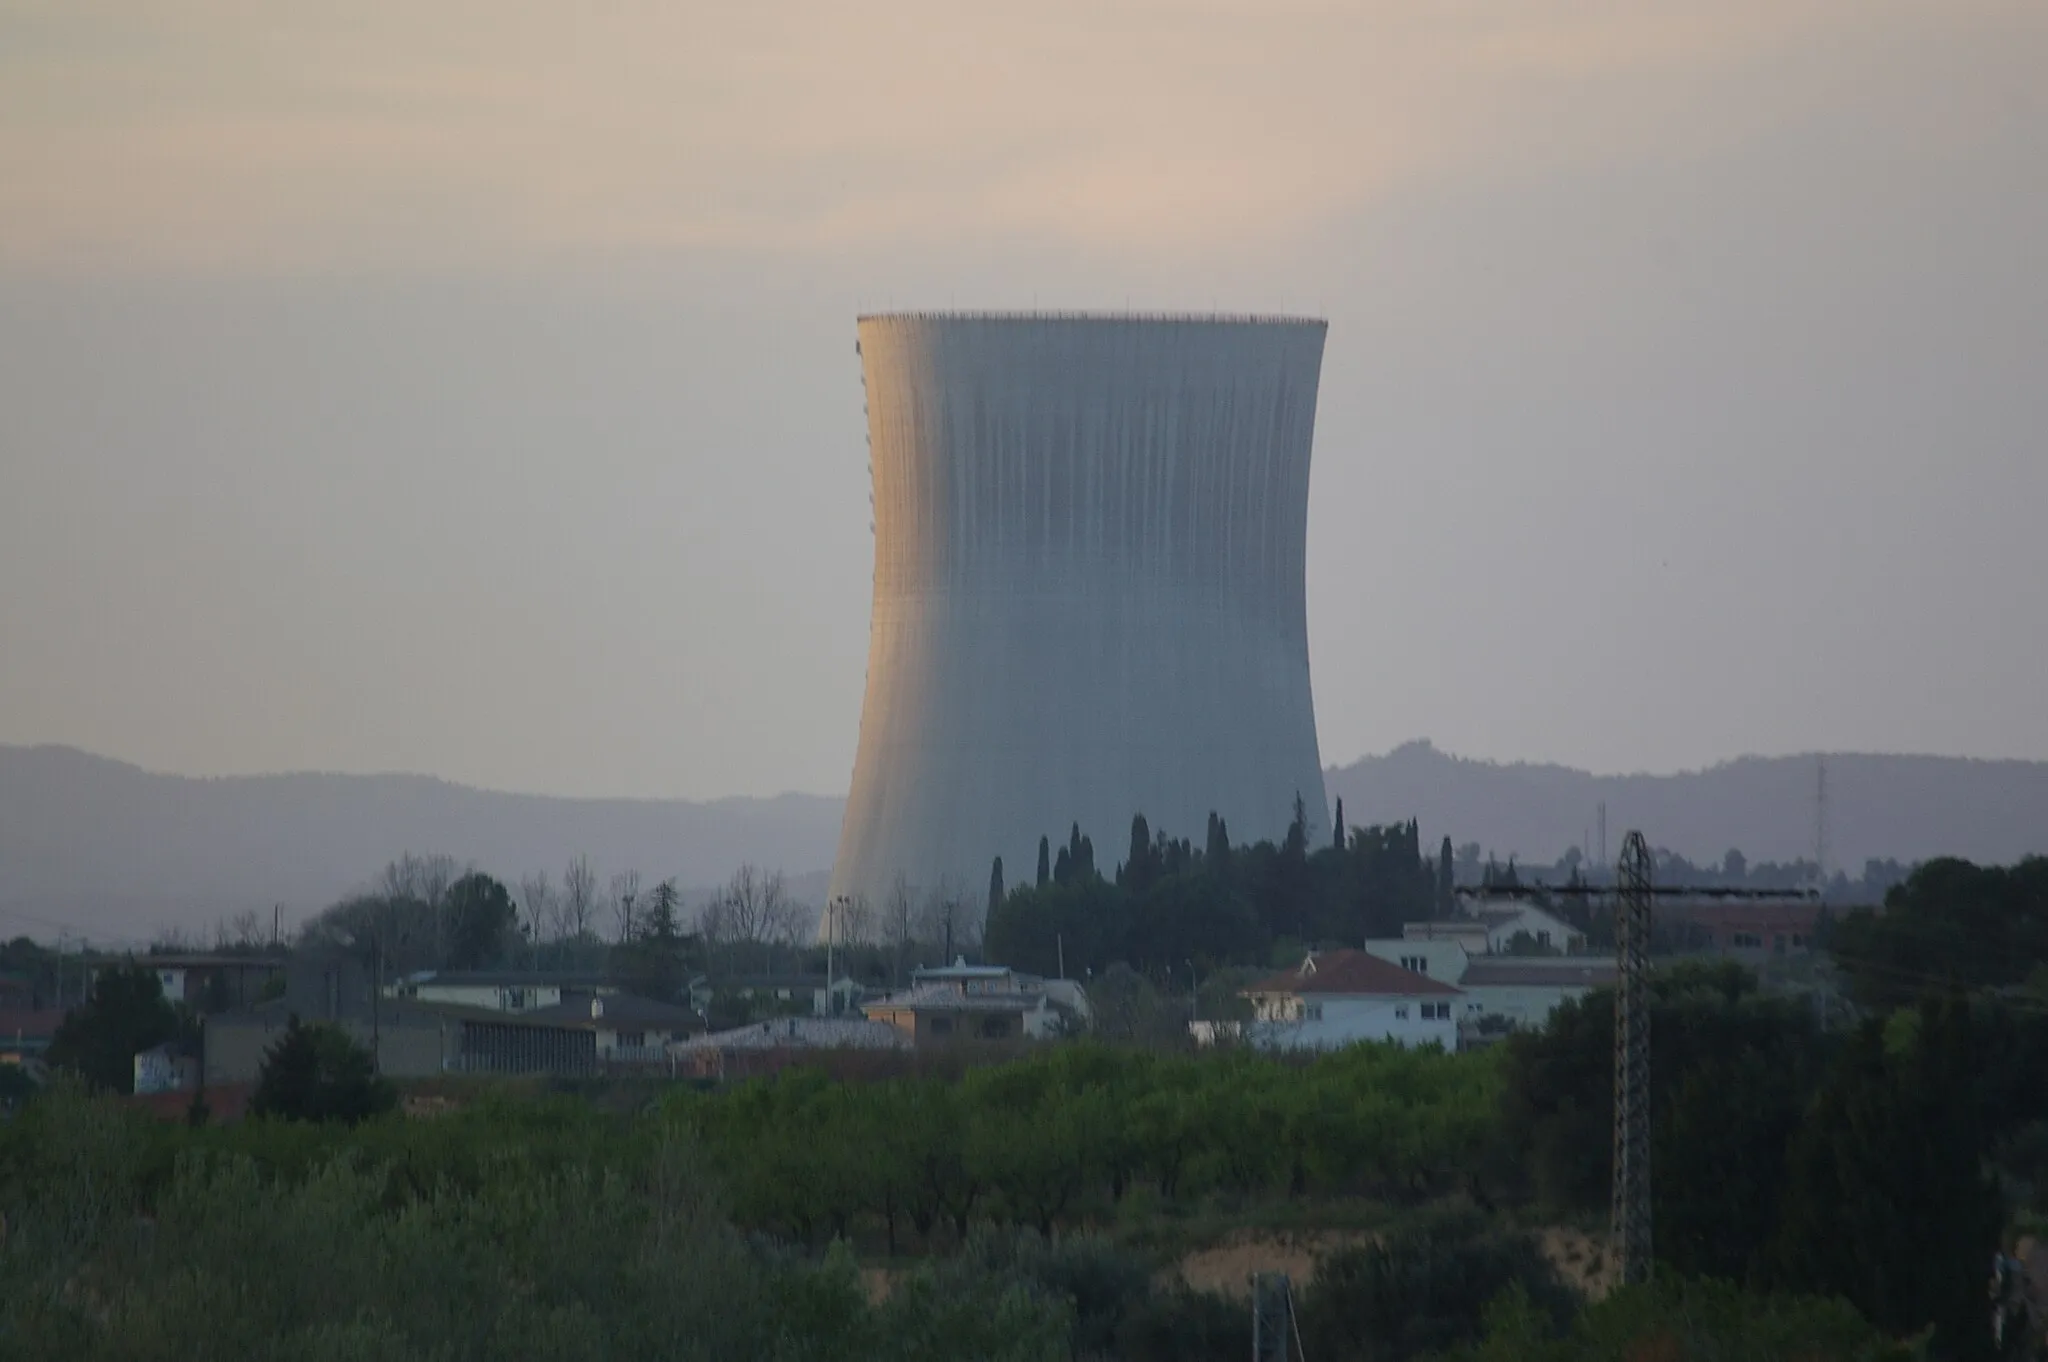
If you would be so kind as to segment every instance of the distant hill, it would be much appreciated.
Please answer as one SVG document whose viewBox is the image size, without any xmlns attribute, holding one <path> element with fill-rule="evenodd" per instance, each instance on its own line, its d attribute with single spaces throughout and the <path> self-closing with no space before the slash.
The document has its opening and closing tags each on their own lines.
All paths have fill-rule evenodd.
<svg viewBox="0 0 2048 1362">
<path fill-rule="evenodd" d="M 841 798 L 798 794 L 705 802 L 566 799 L 491 793 L 422 776 L 305 774 L 207 779 L 161 775 L 68 748 L 0 746 L 0 933 L 52 937 L 61 926 L 100 940 L 145 938 L 170 925 L 201 931 L 221 918 L 282 903 L 287 926 L 366 884 L 386 862 L 408 851 L 447 853 L 515 884 L 520 875 L 588 854 L 601 876 L 638 869 L 646 885 L 672 875 L 694 901 L 744 862 L 787 872 L 793 894 L 814 905 L 821 900 L 839 832 Z M 1548 863 L 1592 830 L 1599 802 L 1607 803 L 1610 855 L 1630 826 L 1694 860 L 1713 860 L 1737 846 L 1754 862 L 1812 855 L 1816 758 L 1746 758 L 1689 774 L 1602 777 L 1560 766 L 1488 763 L 1449 756 L 1420 741 L 1325 773 L 1353 825 L 1418 817 L 1428 840 L 1475 841 L 1499 856 Z M 1865 858 L 1921 859 L 1943 853 L 1997 863 L 2048 850 L 2048 764 L 1899 756 L 1828 755 L 1830 865 L 1858 872 Z M 1122 845 L 1124 828 L 1093 831 L 1097 844 Z"/>
<path fill-rule="evenodd" d="M 573 855 L 588 854 L 602 880 L 615 871 L 638 870 L 647 885 L 672 875 L 687 889 L 715 885 L 747 861 L 801 875 L 791 888 L 810 899 L 820 897 L 839 833 L 841 799 L 796 794 L 706 802 L 548 798 L 487 792 L 421 776 L 307 774 L 201 779 L 158 774 L 69 748 L 0 746 L 0 933 L 53 936 L 60 925 L 98 938 L 144 938 L 165 927 L 206 928 L 222 917 L 282 904 L 287 926 L 366 884 L 385 863 L 406 852 L 446 853 L 513 883 L 522 874 L 545 868 L 556 878 Z"/>
<path fill-rule="evenodd" d="M 1818 757 L 1744 758 L 1699 771 L 1667 775 L 1599 776 L 1562 766 L 1490 763 L 1451 756 L 1423 741 L 1325 772 L 1329 795 L 1344 800 L 1346 820 L 1354 825 L 1417 817 L 1430 842 L 1448 833 L 1457 844 L 1475 840 L 1504 861 L 1511 854 L 1548 864 L 1596 829 L 1597 806 L 1607 805 L 1608 852 L 1617 855 L 1624 831 L 1639 827 L 1651 843 L 1704 863 L 1738 847 L 1752 861 L 1789 861 L 1814 854 Z M 1869 857 L 1912 861 L 1948 854 L 1998 864 L 2048 850 L 2048 763 L 1886 755 L 1826 754 L 1828 863 L 1855 876 Z"/>
</svg>

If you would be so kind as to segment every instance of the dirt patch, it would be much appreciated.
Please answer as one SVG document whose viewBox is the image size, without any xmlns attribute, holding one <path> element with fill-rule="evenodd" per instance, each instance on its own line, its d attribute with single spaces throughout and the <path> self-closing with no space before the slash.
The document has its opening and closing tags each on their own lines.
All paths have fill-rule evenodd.
<svg viewBox="0 0 2048 1362">
<path fill-rule="evenodd" d="M 860 1271 L 861 1284 L 871 1306 L 879 1306 L 887 1300 L 893 1288 L 895 1272 L 888 1268 L 880 1267 L 866 1267 Z"/>
<path fill-rule="evenodd" d="M 1598 1300 L 1606 1294 L 1613 1284 L 1613 1263 L 1604 1240 L 1584 1231 L 1553 1226 L 1536 1234 L 1538 1248 L 1563 1282 L 1590 1300 Z"/>
<path fill-rule="evenodd" d="M 1317 1256 L 1372 1240 L 1372 1235 L 1361 1231 L 1310 1231 L 1293 1234 L 1237 1230 L 1216 1244 L 1184 1255 L 1175 1266 L 1174 1273 L 1195 1289 L 1218 1293 L 1232 1299 L 1249 1300 L 1250 1278 L 1254 1273 L 1285 1273 L 1298 1292 L 1312 1280 Z"/>
</svg>

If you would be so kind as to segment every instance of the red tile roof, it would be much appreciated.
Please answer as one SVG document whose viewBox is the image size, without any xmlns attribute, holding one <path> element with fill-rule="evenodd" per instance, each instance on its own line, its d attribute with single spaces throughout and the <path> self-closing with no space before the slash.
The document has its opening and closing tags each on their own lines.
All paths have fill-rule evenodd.
<svg viewBox="0 0 2048 1362">
<path fill-rule="evenodd" d="M 1358 950 L 1341 949 L 1311 955 L 1298 967 L 1269 977 L 1244 990 L 1250 994 L 1311 994 L 1407 997 L 1424 996 L 1455 996 L 1462 990 Z"/>
</svg>

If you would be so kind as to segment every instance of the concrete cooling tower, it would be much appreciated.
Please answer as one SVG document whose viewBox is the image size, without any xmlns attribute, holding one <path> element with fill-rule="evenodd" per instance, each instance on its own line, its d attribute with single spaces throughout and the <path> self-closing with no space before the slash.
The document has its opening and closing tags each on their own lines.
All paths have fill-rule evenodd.
<svg viewBox="0 0 2048 1362">
<path fill-rule="evenodd" d="M 856 762 L 829 893 L 881 906 L 900 883 L 919 896 L 945 889 L 979 905 L 996 855 L 1012 886 L 1033 877 L 1040 835 L 1060 845 L 1074 821 L 1092 838 L 1104 874 L 1123 856 L 1134 812 L 1156 829 L 1201 843 L 1212 809 L 1226 818 L 1233 842 L 1283 837 L 1299 793 L 1314 832 L 1329 828 L 1311 696 L 1303 585 L 1311 442 L 1326 322 L 1273 318 L 914 314 L 863 317 L 858 324 L 873 484 L 875 552 L 870 652 Z"/>
</svg>

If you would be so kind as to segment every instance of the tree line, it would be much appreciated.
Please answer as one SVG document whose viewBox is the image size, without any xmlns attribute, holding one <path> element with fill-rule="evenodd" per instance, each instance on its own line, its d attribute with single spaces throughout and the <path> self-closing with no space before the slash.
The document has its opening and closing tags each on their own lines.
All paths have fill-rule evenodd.
<svg viewBox="0 0 2048 1362">
<path fill-rule="evenodd" d="M 1233 846 L 1225 819 L 1211 813 L 1202 845 L 1152 829 L 1142 813 L 1133 817 L 1125 853 L 1108 875 L 1098 868 L 1091 839 L 1075 824 L 1058 852 L 1042 837 L 1034 879 L 1005 889 L 994 866 L 983 948 L 990 959 L 1033 973 L 1081 975 L 1121 963 L 1154 975 L 1232 965 L 1266 965 L 1297 957 L 1306 946 L 1400 935 L 1403 922 L 1448 913 L 1447 893 L 1435 864 L 1424 856 L 1417 822 L 1344 829 L 1340 801 L 1336 836 L 1312 846 L 1300 799 L 1283 839 Z"/>
</svg>

